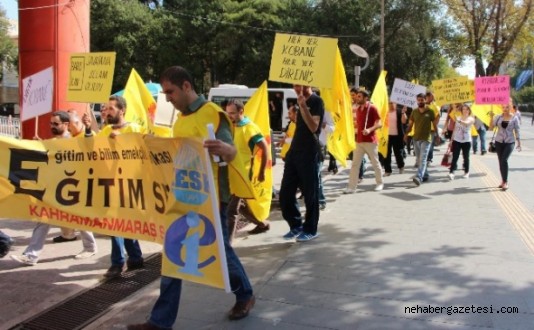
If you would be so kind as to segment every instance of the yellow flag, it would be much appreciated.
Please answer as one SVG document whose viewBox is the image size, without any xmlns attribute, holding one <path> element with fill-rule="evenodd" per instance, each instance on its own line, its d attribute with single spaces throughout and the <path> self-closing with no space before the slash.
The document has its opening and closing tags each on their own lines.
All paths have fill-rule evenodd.
<svg viewBox="0 0 534 330">
<path fill-rule="evenodd" d="M 375 105 L 377 109 L 381 119 L 382 124 L 382 128 L 377 131 L 378 147 L 378 152 L 385 158 L 387 155 L 388 138 L 389 130 L 388 112 L 389 108 L 389 100 L 386 82 L 387 71 L 382 71 L 378 79 L 374 89 L 372 93 L 371 99 L 371 103 Z"/>
<path fill-rule="evenodd" d="M 491 118 L 490 116 L 490 112 L 494 112 L 494 115 L 502 114 L 502 106 L 500 105 L 484 104 L 478 104 L 474 103 L 471 107 L 472 113 L 477 117 L 485 124 L 489 127 Z"/>
<path fill-rule="evenodd" d="M 251 180 L 254 191 L 255 199 L 251 200 L 247 200 L 250 209 L 257 219 L 262 221 L 268 218 L 270 211 L 273 181 L 272 174 L 272 161 L 270 152 L 271 148 L 271 136 L 268 109 L 269 109 L 268 100 L 268 94 L 267 81 L 265 81 L 251 97 L 245 105 L 244 112 L 246 116 L 260 128 L 262 134 L 267 142 L 269 151 L 267 164 L 265 170 L 265 180 L 261 183 L 257 177 L 260 167 L 262 154 L 262 150 L 256 147 L 254 148 L 253 172 L 253 176 Z"/>
<path fill-rule="evenodd" d="M 148 133 L 152 131 L 153 122 L 155 114 L 156 104 L 154 99 L 144 82 L 135 69 L 132 69 L 130 76 L 125 87 L 123 96 L 127 102 L 127 109 L 125 116 L 126 121 L 130 122 L 134 122 L 140 125 L 143 129 L 142 133 Z"/>
<path fill-rule="evenodd" d="M 332 134 L 328 137 L 327 144 L 328 151 L 346 168 L 346 163 L 347 157 L 355 148 L 355 136 L 353 123 L 351 99 L 348 85 L 346 79 L 345 71 L 340 52 L 338 47 L 336 54 L 336 59 L 334 77 L 332 88 L 320 88 L 321 97 L 324 102 L 326 111 L 329 111 L 333 120 L 335 128 Z"/>
</svg>

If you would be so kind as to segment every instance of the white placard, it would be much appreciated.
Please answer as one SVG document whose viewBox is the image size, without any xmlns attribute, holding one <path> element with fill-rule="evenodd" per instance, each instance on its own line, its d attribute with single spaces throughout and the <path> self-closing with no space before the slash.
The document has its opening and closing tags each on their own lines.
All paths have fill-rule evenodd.
<svg viewBox="0 0 534 330">
<path fill-rule="evenodd" d="M 22 121 L 33 118 L 52 111 L 53 91 L 53 67 L 50 67 L 23 79 L 22 86 L 23 84 L 22 95 L 22 107 L 20 117 Z"/>
<path fill-rule="evenodd" d="M 157 103 L 154 123 L 161 126 L 172 127 L 177 118 L 178 112 L 171 103 L 166 100 L 166 95 L 163 93 L 158 93 Z"/>
<path fill-rule="evenodd" d="M 417 108 L 417 104 L 416 95 L 422 93 L 426 93 L 426 87 L 419 85 L 397 78 L 395 79 L 393 87 L 389 101 L 412 108 Z"/>
</svg>

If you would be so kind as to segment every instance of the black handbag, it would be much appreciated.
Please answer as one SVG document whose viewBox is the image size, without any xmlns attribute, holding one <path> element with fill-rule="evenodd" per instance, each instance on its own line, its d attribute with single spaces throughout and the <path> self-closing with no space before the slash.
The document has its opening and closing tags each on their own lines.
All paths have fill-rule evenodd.
<svg viewBox="0 0 534 330">
<path fill-rule="evenodd" d="M 493 153 L 497 152 L 496 151 L 495 142 L 495 136 L 496 130 L 494 130 L 493 133 L 493 135 L 488 147 L 488 152 Z M 500 117 L 499 117 L 496 124 L 498 130 L 498 125 Z"/>
<path fill-rule="evenodd" d="M 488 152 L 493 153 L 497 152 L 496 151 L 495 143 L 493 139 L 492 137 L 492 139 L 489 143 L 488 150 Z"/>
</svg>

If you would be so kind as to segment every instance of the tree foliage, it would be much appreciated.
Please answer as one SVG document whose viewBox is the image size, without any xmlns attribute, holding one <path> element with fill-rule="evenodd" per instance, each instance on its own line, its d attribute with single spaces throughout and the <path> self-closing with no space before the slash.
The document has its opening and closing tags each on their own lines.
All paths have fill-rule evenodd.
<svg viewBox="0 0 534 330">
<path fill-rule="evenodd" d="M 8 68 L 16 67 L 16 63 L 18 58 L 17 51 L 17 47 L 10 38 L 8 32 L 9 34 L 10 23 L 6 16 L 5 10 L 0 6 L 0 65 L 5 62 Z M 2 78 L 2 70 L 0 70 L 0 81 Z"/>
<path fill-rule="evenodd" d="M 234 83 L 257 86 L 268 77 L 274 39 L 276 32 L 315 35 L 338 38 L 338 45 L 341 51 L 349 81 L 354 81 L 354 65 L 363 66 L 364 60 L 351 53 L 348 46 L 354 42 L 368 51 L 370 63 L 369 68 L 361 73 L 361 84 L 370 87 L 376 82 L 379 72 L 380 30 L 380 2 L 364 0 L 207 0 L 203 1 L 177 0 L 156 1 L 162 6 L 146 6 L 153 1 L 115 0 L 92 0 L 91 5 L 91 39 L 92 51 L 117 51 L 115 87 L 122 88 L 131 68 L 135 67 L 144 79 L 155 79 L 167 65 L 182 65 L 191 71 L 200 92 L 206 92 L 211 86 L 221 83 Z M 458 55 L 454 52 L 448 53 L 443 45 L 455 38 L 454 31 L 446 24 L 435 18 L 440 9 L 436 0 L 385 0 L 385 65 L 390 81 L 395 77 L 427 83 L 442 76 L 449 63 L 443 57 L 458 61 Z"/>
<path fill-rule="evenodd" d="M 518 37 L 522 32 L 524 27 L 532 24 L 532 8 L 534 0 L 444 0 L 448 7 L 449 13 L 455 18 L 455 22 L 462 31 L 466 34 L 465 45 L 469 53 L 475 60 L 476 72 L 477 76 L 497 75 L 501 66 L 512 49 Z M 487 66 L 483 67 L 486 59 Z"/>
</svg>

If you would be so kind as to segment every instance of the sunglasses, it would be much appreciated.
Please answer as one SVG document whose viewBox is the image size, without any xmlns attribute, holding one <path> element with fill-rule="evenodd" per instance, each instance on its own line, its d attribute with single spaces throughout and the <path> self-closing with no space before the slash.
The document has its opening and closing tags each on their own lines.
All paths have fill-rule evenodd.
<svg viewBox="0 0 534 330">
<path fill-rule="evenodd" d="M 64 123 L 60 122 L 50 122 L 50 126 L 51 125 L 55 127 L 59 126 L 59 125 Z"/>
</svg>

